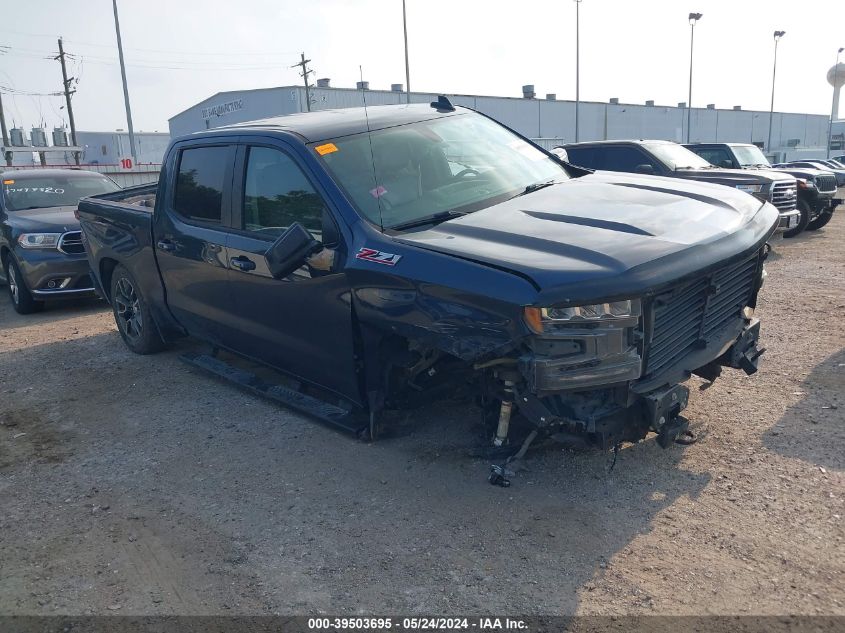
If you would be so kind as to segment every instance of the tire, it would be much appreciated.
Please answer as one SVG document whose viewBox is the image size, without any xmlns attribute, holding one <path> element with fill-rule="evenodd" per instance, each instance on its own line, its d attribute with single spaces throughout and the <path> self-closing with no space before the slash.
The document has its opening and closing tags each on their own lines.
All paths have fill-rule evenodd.
<svg viewBox="0 0 845 633">
<path fill-rule="evenodd" d="M 11 255 L 9 255 L 5 269 L 5 273 L 7 281 L 7 286 L 12 304 L 16 312 L 23 315 L 39 312 L 44 309 L 44 303 L 40 301 L 35 300 L 27 287 L 23 276 L 18 266 Z"/>
<path fill-rule="evenodd" d="M 832 209 L 828 209 L 823 212 L 815 219 L 807 224 L 806 230 L 817 230 L 823 227 L 832 219 L 834 212 Z"/>
<path fill-rule="evenodd" d="M 127 269 L 123 266 L 117 266 L 113 272 L 110 293 L 112 309 L 119 333 L 127 347 L 136 354 L 144 355 L 158 352 L 164 348 L 164 343 L 159 336 L 146 300 L 140 293 L 137 283 Z"/>
<path fill-rule="evenodd" d="M 804 200 L 799 200 L 797 206 L 797 207 L 801 214 L 799 224 L 795 227 L 783 233 L 784 238 L 789 238 L 797 236 L 805 230 L 810 222 L 811 209 L 808 203 Z"/>
</svg>

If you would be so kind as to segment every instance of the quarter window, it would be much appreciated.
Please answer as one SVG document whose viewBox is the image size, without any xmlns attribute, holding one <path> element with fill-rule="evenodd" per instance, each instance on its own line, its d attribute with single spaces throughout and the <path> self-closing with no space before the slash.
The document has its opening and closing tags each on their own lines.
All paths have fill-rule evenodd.
<svg viewBox="0 0 845 633">
<path fill-rule="evenodd" d="M 322 238 L 322 225 L 325 206 L 322 199 L 297 164 L 285 152 L 265 147 L 250 147 L 248 153 L 244 193 L 243 218 L 243 229 L 273 236 L 281 235 L 292 223 L 298 222 L 318 238 Z"/>
<path fill-rule="evenodd" d="M 229 147 L 223 146 L 184 149 L 181 153 L 178 167 L 174 201 L 174 207 L 177 213 L 191 219 L 219 225 L 222 221 L 222 202 L 225 177 L 230 155 Z"/>
</svg>

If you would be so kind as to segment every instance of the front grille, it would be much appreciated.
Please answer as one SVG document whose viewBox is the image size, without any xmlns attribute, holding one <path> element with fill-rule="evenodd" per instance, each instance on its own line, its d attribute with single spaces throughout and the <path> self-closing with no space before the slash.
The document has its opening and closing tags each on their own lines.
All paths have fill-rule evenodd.
<svg viewBox="0 0 845 633">
<path fill-rule="evenodd" d="M 67 254 L 84 254 L 85 251 L 81 231 L 73 231 L 63 234 L 60 239 L 57 246 L 58 250 Z"/>
<path fill-rule="evenodd" d="M 836 191 L 837 187 L 836 177 L 832 174 L 822 174 L 815 177 L 816 186 L 818 191 L 822 193 L 831 193 Z"/>
<path fill-rule="evenodd" d="M 759 259 L 756 253 L 752 258 L 728 266 L 702 278 L 689 282 L 655 298 L 653 305 L 653 332 L 647 354 L 643 378 L 651 378 L 680 361 L 691 352 L 706 347 L 706 341 L 720 338 L 723 334 L 742 323 L 742 310 L 749 302 L 757 276 Z M 696 367 L 684 368 L 692 371 Z"/>
<path fill-rule="evenodd" d="M 795 180 L 783 182 L 776 182 L 773 187 L 771 200 L 772 204 L 778 208 L 780 212 L 790 211 L 796 208 L 797 202 L 797 185 Z"/>
</svg>

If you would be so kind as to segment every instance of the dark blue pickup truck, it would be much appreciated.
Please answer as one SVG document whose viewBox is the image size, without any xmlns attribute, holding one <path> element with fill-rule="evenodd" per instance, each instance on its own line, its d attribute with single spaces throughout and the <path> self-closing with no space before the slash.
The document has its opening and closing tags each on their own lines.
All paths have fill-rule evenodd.
<svg viewBox="0 0 845 633">
<path fill-rule="evenodd" d="M 440 99 L 430 105 L 385 106 L 294 115 L 215 129 L 175 140 L 167 152 L 159 184 L 81 200 L 79 212 L 90 262 L 100 292 L 111 302 L 121 336 L 132 351 L 146 354 L 185 334 L 210 344 L 211 353 L 193 357 L 197 364 L 255 389 L 258 380 L 214 355 L 217 351 L 257 361 L 288 374 L 291 383 L 264 392 L 321 417 L 375 436 L 383 411 L 437 398 L 444 392 L 468 390 L 489 413 L 491 444 L 516 446 L 510 419 L 528 421 L 526 442 L 543 433 L 565 434 L 605 447 L 640 440 L 653 430 L 664 446 L 685 431 L 686 381 L 693 373 L 713 381 L 724 366 L 756 371 L 760 322 L 753 316 L 769 240 L 779 221 L 773 205 L 723 186 L 622 173 L 595 173 L 568 165 L 490 118 Z"/>
</svg>

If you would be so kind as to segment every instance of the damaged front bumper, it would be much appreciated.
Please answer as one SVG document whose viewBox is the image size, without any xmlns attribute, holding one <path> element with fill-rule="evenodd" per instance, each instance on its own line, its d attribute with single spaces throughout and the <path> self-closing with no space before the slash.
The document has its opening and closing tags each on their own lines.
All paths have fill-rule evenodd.
<svg viewBox="0 0 845 633">
<path fill-rule="evenodd" d="M 519 367 L 524 380 L 513 388 L 513 401 L 521 414 L 536 428 L 545 430 L 551 435 L 560 434 L 576 437 L 604 448 L 611 447 L 625 441 L 635 442 L 654 431 L 661 446 L 666 447 L 687 431 L 687 422 L 681 415 L 688 403 L 689 389 L 681 383 L 694 374 L 711 381 L 718 377 L 723 367 L 738 368 L 751 375 L 757 371 L 759 359 L 765 350 L 759 347 L 760 321 L 754 317 L 744 320 L 739 334 L 711 349 L 705 363 L 701 352 L 691 354 L 666 371 L 664 380 L 659 376 L 649 376 L 646 384 L 639 380 L 641 365 L 624 355 L 612 358 L 609 364 L 595 363 L 591 366 L 577 367 L 554 359 L 538 357 L 523 358 Z M 603 385 L 596 384 L 600 370 L 605 370 Z M 683 370 L 685 360 L 693 361 L 693 366 Z M 589 382 L 592 387 L 585 389 L 583 385 Z"/>
</svg>

